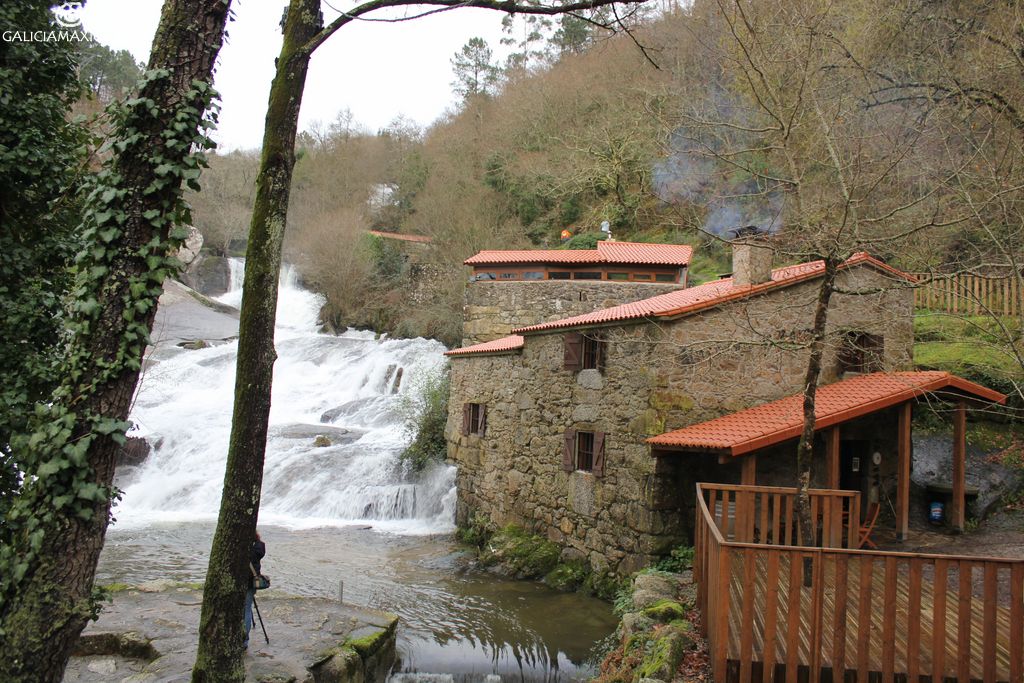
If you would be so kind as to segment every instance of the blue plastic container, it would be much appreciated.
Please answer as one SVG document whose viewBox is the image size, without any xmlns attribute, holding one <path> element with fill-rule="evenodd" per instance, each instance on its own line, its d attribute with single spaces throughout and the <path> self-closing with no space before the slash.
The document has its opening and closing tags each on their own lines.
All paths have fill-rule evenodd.
<svg viewBox="0 0 1024 683">
<path fill-rule="evenodd" d="M 930 506 L 929 521 L 933 524 L 942 524 L 944 517 L 944 503 L 936 501 L 931 503 Z"/>
</svg>

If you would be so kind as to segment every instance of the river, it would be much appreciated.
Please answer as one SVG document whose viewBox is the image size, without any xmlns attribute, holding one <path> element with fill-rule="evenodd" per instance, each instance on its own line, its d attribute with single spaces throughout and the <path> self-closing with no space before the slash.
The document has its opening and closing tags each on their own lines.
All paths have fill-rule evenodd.
<svg viewBox="0 0 1024 683">
<path fill-rule="evenodd" d="M 470 682 L 496 673 L 506 680 L 576 680 L 593 675 L 600 642 L 614 630 L 615 619 L 606 603 L 578 595 L 557 593 L 538 584 L 506 580 L 467 567 L 466 553 L 453 541 L 455 467 L 441 464 L 415 480 L 404 472 L 397 456 L 411 436 L 404 426 L 420 386 L 444 367 L 443 347 L 435 341 L 378 339 L 368 331 L 325 336 L 315 330 L 320 297 L 301 288 L 288 270 L 282 278 L 275 343 L 278 349 L 259 527 L 269 551 L 263 569 L 274 579 L 274 588 L 301 595 L 336 599 L 343 589 L 345 602 L 387 610 L 400 615 L 398 672 L 449 674 Z M 156 579 L 203 580 L 220 496 L 230 425 L 236 343 L 229 341 L 193 351 L 159 342 L 151 354 L 131 414 L 134 435 L 145 437 L 155 448 L 142 465 L 119 470 L 118 484 L 124 491 L 100 561 L 98 581 L 136 583 Z M 234 307 L 240 303 L 241 262 L 235 261 L 232 290 L 219 300 Z M 318 435 L 326 437 L 331 445 L 315 445 Z"/>
</svg>

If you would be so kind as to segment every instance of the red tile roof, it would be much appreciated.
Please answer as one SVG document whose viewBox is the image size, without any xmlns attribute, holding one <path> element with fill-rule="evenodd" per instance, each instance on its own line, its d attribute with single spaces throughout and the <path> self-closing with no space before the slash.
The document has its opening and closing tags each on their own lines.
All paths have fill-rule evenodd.
<svg viewBox="0 0 1024 683">
<path fill-rule="evenodd" d="M 633 302 L 572 317 L 515 329 L 516 334 L 647 318 L 670 317 L 701 310 L 758 293 L 791 285 L 820 276 L 824 273 L 824 261 L 815 261 L 772 270 L 772 280 L 756 285 L 734 286 L 731 277 Z M 881 262 L 864 252 L 858 252 L 839 267 L 844 268 L 860 264 L 870 265 L 900 279 L 915 281 L 913 277 Z"/>
<path fill-rule="evenodd" d="M 383 238 L 392 239 L 403 241 L 422 243 L 429 243 L 432 241 L 430 237 L 419 235 L 403 234 L 373 230 L 369 230 L 370 234 Z"/>
<path fill-rule="evenodd" d="M 460 348 L 454 349 L 445 353 L 448 356 L 458 356 L 474 354 L 482 354 L 505 353 L 518 350 L 522 348 L 524 344 L 524 337 L 517 335 L 513 335 L 490 341 Z"/>
<path fill-rule="evenodd" d="M 953 394 L 995 403 L 1005 403 L 1005 395 L 946 372 L 938 371 L 877 373 L 855 377 L 818 388 L 816 395 L 816 429 L 822 429 L 929 394 L 938 392 L 940 399 Z M 744 410 L 647 439 L 647 443 L 662 449 L 712 451 L 738 456 L 799 437 L 803 426 L 803 394 L 797 394 L 770 403 Z"/>
<path fill-rule="evenodd" d="M 466 265 L 512 264 L 529 263 L 562 264 L 583 264 L 598 263 L 632 265 L 636 264 L 647 265 L 682 266 L 688 265 L 692 256 L 692 247 L 685 245 L 678 245 L 603 241 L 597 243 L 597 248 L 593 250 L 534 250 L 482 251 L 465 261 Z"/>
</svg>

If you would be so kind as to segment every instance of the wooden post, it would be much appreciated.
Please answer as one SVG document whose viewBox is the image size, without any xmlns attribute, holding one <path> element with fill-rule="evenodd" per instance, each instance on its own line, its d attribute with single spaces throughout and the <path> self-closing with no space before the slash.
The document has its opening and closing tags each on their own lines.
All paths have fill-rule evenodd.
<svg viewBox="0 0 1024 683">
<path fill-rule="evenodd" d="M 899 407 L 898 422 L 898 462 L 897 485 L 896 526 L 897 540 L 903 541 L 907 538 L 909 523 L 909 491 L 912 453 L 911 432 L 912 402 L 907 401 Z"/>
<path fill-rule="evenodd" d="M 827 476 L 827 488 L 832 489 L 839 489 L 841 480 L 840 471 L 840 427 L 837 425 L 826 432 L 825 436 L 826 442 Z"/>
<path fill-rule="evenodd" d="M 744 457 L 742 461 L 741 484 L 747 486 L 752 486 L 756 485 L 756 466 L 757 458 L 756 454 L 749 454 Z"/>
<path fill-rule="evenodd" d="M 964 528 L 965 518 L 965 469 L 966 447 L 966 410 L 964 401 L 959 401 L 954 414 L 952 496 L 950 515 L 952 526 L 962 533 Z"/>
</svg>

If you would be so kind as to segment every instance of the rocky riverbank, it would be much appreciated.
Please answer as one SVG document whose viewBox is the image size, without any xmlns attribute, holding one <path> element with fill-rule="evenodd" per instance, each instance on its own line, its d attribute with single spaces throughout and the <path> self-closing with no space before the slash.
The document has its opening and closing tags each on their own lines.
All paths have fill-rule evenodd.
<svg viewBox="0 0 1024 683">
<path fill-rule="evenodd" d="M 395 659 L 395 633 L 398 619 L 395 615 L 327 600 L 293 597 L 271 590 L 260 593 L 256 599 L 270 641 L 266 642 L 258 621 L 251 634 L 246 661 L 247 680 L 256 682 L 369 683 L 384 681 Z M 197 587 L 156 582 L 135 587 L 115 586 L 111 604 L 105 606 L 98 621 L 88 625 L 63 679 L 68 683 L 166 683 L 188 681 L 196 652 L 202 593 Z"/>
</svg>

